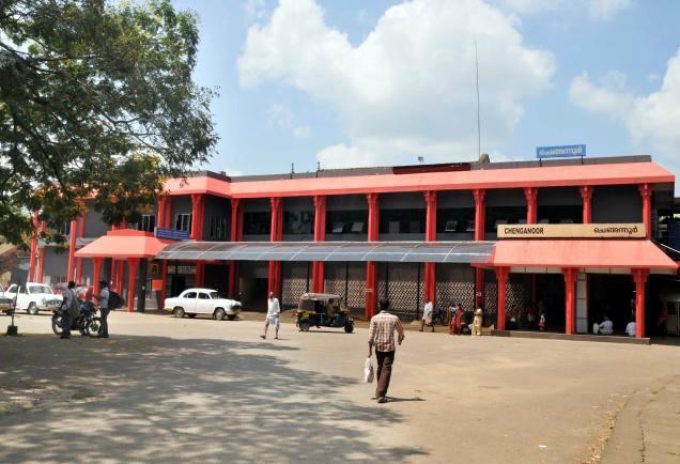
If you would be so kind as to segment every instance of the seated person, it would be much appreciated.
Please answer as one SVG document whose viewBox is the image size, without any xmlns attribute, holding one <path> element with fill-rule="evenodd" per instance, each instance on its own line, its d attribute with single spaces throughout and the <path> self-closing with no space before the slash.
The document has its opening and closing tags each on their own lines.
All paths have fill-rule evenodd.
<svg viewBox="0 0 680 464">
<path fill-rule="evenodd" d="M 613 323 L 609 318 L 608 316 L 604 316 L 604 320 L 600 325 L 600 333 L 604 335 L 609 335 L 613 334 Z"/>
<path fill-rule="evenodd" d="M 627 335 L 631 337 L 635 337 L 636 335 L 636 321 L 632 321 L 627 324 L 625 331 Z"/>
</svg>

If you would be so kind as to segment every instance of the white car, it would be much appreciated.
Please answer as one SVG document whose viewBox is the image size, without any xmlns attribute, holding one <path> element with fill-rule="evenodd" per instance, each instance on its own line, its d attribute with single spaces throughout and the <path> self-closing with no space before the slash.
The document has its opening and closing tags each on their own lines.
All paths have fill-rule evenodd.
<svg viewBox="0 0 680 464">
<path fill-rule="evenodd" d="M 184 291 L 177 297 L 167 298 L 164 302 L 164 309 L 171 312 L 176 318 L 181 318 L 187 315 L 192 318 L 199 314 L 208 314 L 217 320 L 222 320 L 226 317 L 230 320 L 235 319 L 242 307 L 240 302 L 232 299 L 222 298 L 216 290 L 201 288 L 191 288 Z"/>
<path fill-rule="evenodd" d="M 20 286 L 16 284 L 10 285 L 7 290 L 2 295 L 13 300 L 16 297 L 16 310 L 25 310 L 27 313 L 35 315 L 41 310 L 47 310 L 52 311 L 60 308 L 63 298 L 61 295 L 55 295 L 50 287 L 44 284 L 28 282 L 25 286 Z M 17 296 L 17 288 L 19 291 Z"/>
</svg>

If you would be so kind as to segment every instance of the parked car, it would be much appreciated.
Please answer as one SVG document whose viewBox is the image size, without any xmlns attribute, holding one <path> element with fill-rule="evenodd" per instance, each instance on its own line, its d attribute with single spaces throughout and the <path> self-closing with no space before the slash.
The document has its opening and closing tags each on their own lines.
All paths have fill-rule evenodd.
<svg viewBox="0 0 680 464">
<path fill-rule="evenodd" d="M 12 299 L 16 298 L 16 310 L 25 310 L 27 313 L 35 315 L 40 311 L 52 311 L 60 308 L 63 298 L 61 295 L 55 295 L 50 287 L 45 284 L 28 282 L 26 285 L 11 284 L 5 292 L 3 292 L 3 296 L 8 297 Z"/>
<path fill-rule="evenodd" d="M 11 314 L 13 307 L 14 303 L 13 299 L 7 296 L 4 296 L 4 290 L 2 286 L 0 284 L 0 311 L 5 313 L 6 314 Z"/>
<path fill-rule="evenodd" d="M 212 289 L 198 288 L 191 288 L 182 292 L 179 296 L 165 299 L 163 306 L 165 310 L 171 312 L 176 318 L 181 318 L 186 315 L 192 318 L 199 314 L 208 314 L 217 320 L 222 320 L 226 317 L 230 320 L 234 320 L 242 308 L 241 302 L 234 300 L 221 297 L 217 291 Z"/>
</svg>

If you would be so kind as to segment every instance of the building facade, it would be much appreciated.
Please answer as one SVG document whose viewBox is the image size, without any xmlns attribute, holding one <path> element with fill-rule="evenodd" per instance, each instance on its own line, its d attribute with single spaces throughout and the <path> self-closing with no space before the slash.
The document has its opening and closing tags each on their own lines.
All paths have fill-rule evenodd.
<svg viewBox="0 0 680 464">
<path fill-rule="evenodd" d="M 395 313 L 415 318 L 427 299 L 434 301 L 437 309 L 459 302 L 464 308 L 483 307 L 487 323 L 504 330 L 510 318 L 516 326 L 527 324 L 528 307 L 545 314 L 549 328 L 570 334 L 587 331 L 590 324 L 607 313 L 619 327 L 635 316 L 639 336 L 644 336 L 651 282 L 675 275 L 678 267 L 655 242 L 665 242 L 667 225 L 674 212 L 674 175 L 645 156 L 515 163 L 469 163 L 321 171 L 301 174 L 230 177 L 210 172 L 196 173 L 186 179 L 170 179 L 157 205 L 145 212 L 139 224 L 108 229 L 93 210 L 68 226 L 68 247 L 60 250 L 33 240 L 30 274 L 34 279 L 53 282 L 73 279 L 96 283 L 101 277 L 126 294 L 131 308 L 135 296 L 157 290 L 163 296 L 177 294 L 186 287 L 206 286 L 243 299 L 246 308 L 263 308 L 269 290 L 280 296 L 284 307 L 293 307 L 303 292 L 339 293 L 349 306 L 368 317 L 375 313 L 378 299 L 388 297 Z M 498 227 L 507 224 L 641 224 L 645 237 L 633 240 L 607 239 L 583 241 L 545 240 L 513 242 L 497 238 Z M 186 232 L 189 240 L 179 241 L 158 240 L 152 233 L 156 229 Z M 540 249 L 542 256 L 533 259 L 531 250 Z"/>
</svg>

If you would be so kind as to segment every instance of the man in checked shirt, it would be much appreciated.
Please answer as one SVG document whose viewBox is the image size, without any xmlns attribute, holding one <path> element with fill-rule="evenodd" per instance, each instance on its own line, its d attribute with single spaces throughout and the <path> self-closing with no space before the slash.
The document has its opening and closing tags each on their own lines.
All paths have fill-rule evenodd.
<svg viewBox="0 0 680 464">
<path fill-rule="evenodd" d="M 369 331 L 369 359 L 372 355 L 373 349 L 375 347 L 377 362 L 377 380 L 376 393 L 373 399 L 377 399 L 379 404 L 388 402 L 386 396 L 389 385 L 396 350 L 394 336 L 395 330 L 398 334 L 397 342 L 400 346 L 405 337 L 402 326 L 398 317 L 388 312 L 389 306 L 389 301 L 385 299 L 380 301 L 380 307 L 381 311 L 371 319 Z"/>
</svg>

